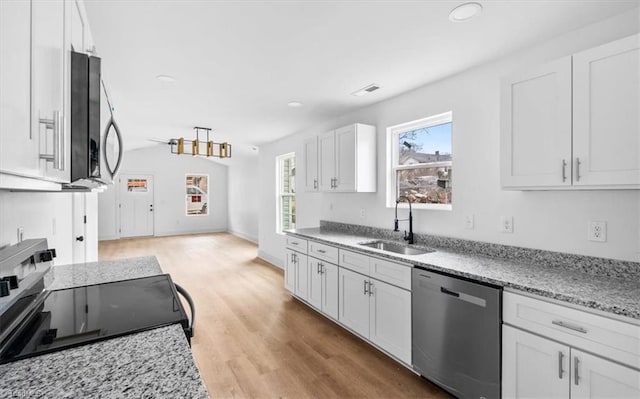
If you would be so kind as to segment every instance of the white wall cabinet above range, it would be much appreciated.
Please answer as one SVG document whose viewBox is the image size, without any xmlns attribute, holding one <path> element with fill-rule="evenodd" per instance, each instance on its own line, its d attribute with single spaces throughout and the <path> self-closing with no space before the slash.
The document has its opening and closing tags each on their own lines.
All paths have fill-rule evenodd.
<svg viewBox="0 0 640 399">
<path fill-rule="evenodd" d="M 309 139 L 304 142 L 305 162 L 305 191 L 342 192 L 376 192 L 376 127 L 362 124 L 352 124 Z"/>
<path fill-rule="evenodd" d="M 50 0 L 46 1 L 28 1 L 0 2 L 0 56 L 3 61 L 0 70 L 0 167 L 0 189 L 60 190 L 60 183 L 70 183 L 70 52 L 76 46 L 83 46 L 77 51 L 85 51 L 91 37 L 82 2 L 75 0 Z"/>
<path fill-rule="evenodd" d="M 586 188 L 640 188 L 640 120 L 637 113 L 640 105 L 640 35 L 634 35 L 581 52 L 513 75 L 503 79 L 501 90 L 501 176 L 503 188 L 529 189 Z"/>
</svg>

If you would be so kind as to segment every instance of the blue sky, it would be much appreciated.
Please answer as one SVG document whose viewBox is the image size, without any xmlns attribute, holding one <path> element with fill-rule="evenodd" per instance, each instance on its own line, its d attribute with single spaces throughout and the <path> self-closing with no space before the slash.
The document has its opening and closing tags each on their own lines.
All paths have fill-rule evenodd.
<svg viewBox="0 0 640 399">
<path fill-rule="evenodd" d="M 436 150 L 443 154 L 452 154 L 452 123 L 450 122 L 444 124 L 431 127 L 427 129 L 428 133 L 425 132 L 425 129 L 419 129 L 415 142 L 422 145 L 422 149 L 418 152 L 434 154 Z M 400 140 L 400 147 L 402 148 L 402 140 Z"/>
</svg>

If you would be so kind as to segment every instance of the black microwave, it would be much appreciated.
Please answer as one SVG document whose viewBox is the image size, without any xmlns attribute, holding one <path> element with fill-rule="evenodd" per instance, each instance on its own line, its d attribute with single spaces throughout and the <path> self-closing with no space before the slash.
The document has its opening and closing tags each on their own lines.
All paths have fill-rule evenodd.
<svg viewBox="0 0 640 399">
<path fill-rule="evenodd" d="M 92 181 L 99 180 L 101 176 L 100 161 L 100 148 L 101 142 L 100 119 L 101 69 L 101 58 L 71 51 L 70 76 L 71 74 L 70 121 L 71 151 L 70 155 L 71 167 L 71 181 L 73 185 L 80 181 Z"/>
</svg>

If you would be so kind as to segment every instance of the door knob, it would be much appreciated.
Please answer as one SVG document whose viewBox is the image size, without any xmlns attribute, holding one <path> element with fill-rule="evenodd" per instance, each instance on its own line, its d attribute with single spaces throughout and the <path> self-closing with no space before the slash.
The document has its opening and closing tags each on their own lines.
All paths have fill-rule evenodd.
<svg viewBox="0 0 640 399">
<path fill-rule="evenodd" d="M 78 236 L 77 238 L 76 236 L 76 241 L 82 242 L 84 241 L 84 237 L 82 236 Z"/>
</svg>

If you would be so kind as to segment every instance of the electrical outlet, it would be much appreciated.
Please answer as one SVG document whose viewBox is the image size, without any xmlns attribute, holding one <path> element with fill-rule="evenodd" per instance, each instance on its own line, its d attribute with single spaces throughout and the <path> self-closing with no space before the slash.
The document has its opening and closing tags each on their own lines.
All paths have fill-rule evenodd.
<svg viewBox="0 0 640 399">
<path fill-rule="evenodd" d="M 501 219 L 500 231 L 503 233 L 513 233 L 514 229 L 513 224 L 513 217 L 511 216 L 502 216 Z"/>
<path fill-rule="evenodd" d="M 467 215 L 465 218 L 465 229 L 469 229 L 470 230 L 474 229 L 474 215 Z"/>
<path fill-rule="evenodd" d="M 23 241 L 24 237 L 24 229 L 23 227 L 19 227 L 17 230 L 17 242 L 19 243 Z"/>
<path fill-rule="evenodd" d="M 590 221 L 588 228 L 588 240 L 598 242 L 607 242 L 607 225 L 606 221 Z"/>
<path fill-rule="evenodd" d="M 366 209 L 362 208 L 360 210 L 359 216 L 360 214 L 360 218 L 364 218 L 365 216 L 365 210 Z"/>
</svg>

